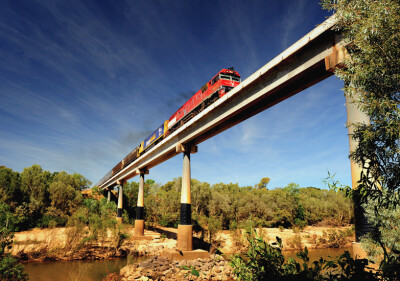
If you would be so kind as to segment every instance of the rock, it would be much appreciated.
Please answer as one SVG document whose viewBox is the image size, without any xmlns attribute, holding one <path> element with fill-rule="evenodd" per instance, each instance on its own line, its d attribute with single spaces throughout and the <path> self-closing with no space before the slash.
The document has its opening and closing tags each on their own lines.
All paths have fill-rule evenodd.
<svg viewBox="0 0 400 281">
<path fill-rule="evenodd" d="M 214 259 L 203 258 L 195 260 L 184 260 L 180 261 L 174 260 L 170 260 L 166 257 L 162 256 L 157 256 L 149 259 L 138 264 L 127 266 L 120 271 L 127 280 L 184 280 L 188 280 L 191 278 L 195 278 L 192 280 L 227 280 L 231 279 L 232 271 L 228 265 L 227 267 L 228 262 L 218 255 L 213 255 Z M 188 268 L 194 268 L 200 271 L 200 278 L 191 275 L 191 271 L 181 268 L 185 266 Z"/>
<path fill-rule="evenodd" d="M 135 264 L 128 265 L 133 269 L 135 269 L 139 267 L 139 264 L 137 263 L 133 263 Z"/>
<path fill-rule="evenodd" d="M 132 279 L 136 279 L 141 277 L 141 275 L 139 271 L 137 271 L 135 272 L 130 276 L 134 278 Z"/>
<path fill-rule="evenodd" d="M 163 273 L 166 278 L 170 278 L 173 274 L 172 269 L 168 269 L 170 270 L 164 271 L 164 273 Z"/>
<path fill-rule="evenodd" d="M 149 266 L 147 265 L 150 265 L 151 261 L 149 260 L 147 261 L 146 261 L 139 263 L 139 267 L 143 267 L 142 268 Z"/>
<path fill-rule="evenodd" d="M 154 261 L 151 263 L 152 267 L 159 267 L 163 265 L 163 263 L 158 261 Z"/>
<path fill-rule="evenodd" d="M 154 273 L 154 271 L 150 269 L 148 270 L 146 275 L 150 277 L 153 277 Z"/>
<path fill-rule="evenodd" d="M 162 272 L 169 270 L 170 267 L 167 265 L 163 265 L 157 269 Z"/>
</svg>

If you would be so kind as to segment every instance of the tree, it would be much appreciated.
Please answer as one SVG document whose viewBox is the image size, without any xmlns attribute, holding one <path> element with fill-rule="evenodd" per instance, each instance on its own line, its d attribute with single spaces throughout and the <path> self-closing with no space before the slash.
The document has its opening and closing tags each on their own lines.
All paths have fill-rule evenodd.
<svg viewBox="0 0 400 281">
<path fill-rule="evenodd" d="M 20 187 L 21 185 L 21 178 L 19 173 L 15 172 L 11 169 L 4 166 L 0 166 L 0 200 L 9 204 L 15 205 L 21 202 L 22 196 Z"/>
<path fill-rule="evenodd" d="M 400 127 L 400 48 L 400 3 L 396 0 L 382 0 L 378 1 L 368 0 L 323 0 L 323 8 L 336 10 L 337 28 L 343 32 L 350 58 L 345 61 L 345 67 L 336 70 L 335 74 L 345 82 L 344 93 L 356 99 L 356 105 L 364 112 L 368 114 L 371 120 L 371 124 L 348 124 L 356 127 L 354 137 L 359 144 L 356 150 L 351 154 L 351 158 L 366 169 L 359 186 L 360 194 L 364 194 L 368 197 L 373 196 L 378 199 L 381 206 L 387 206 L 391 204 L 399 205 L 400 171 L 399 145 Z"/>
<path fill-rule="evenodd" d="M 257 189 L 267 188 L 268 183 L 270 182 L 270 178 L 269 177 L 265 177 L 266 178 L 262 178 L 260 181 L 255 187 L 259 188 Z"/>
<path fill-rule="evenodd" d="M 138 198 L 138 192 L 139 184 L 136 182 L 126 182 L 128 183 L 124 184 L 123 191 L 123 202 L 124 210 L 126 210 L 129 216 L 131 222 L 132 221 L 136 218 L 136 209 Z"/>
<path fill-rule="evenodd" d="M 210 186 L 209 184 L 205 182 L 201 182 L 195 179 L 192 179 L 191 182 L 192 207 L 192 211 L 198 213 L 196 214 L 208 215 L 208 207 L 212 196 Z"/>
<path fill-rule="evenodd" d="M 16 229 L 17 220 L 14 215 L 10 211 L 10 207 L 4 203 L 0 203 L 0 280 L 28 280 L 28 276 L 24 273 L 24 269 L 22 265 L 14 258 L 8 253 L 4 253 L 6 249 L 11 247 L 13 240 L 12 241 L 13 235 L 12 231 Z"/>
<path fill-rule="evenodd" d="M 375 230 L 369 237 L 381 247 L 384 253 L 384 258 L 381 268 L 397 268 L 397 281 L 400 274 L 400 254 L 384 234 L 381 225 L 387 225 L 384 221 L 390 218 L 385 212 L 395 213 L 400 204 L 400 82 L 400 2 L 396 0 L 322 0 L 324 9 L 336 11 L 337 28 L 343 32 L 347 50 L 350 56 L 344 63 L 345 67 L 337 70 L 335 74 L 345 82 L 344 93 L 354 99 L 357 106 L 370 117 L 371 124 L 347 124 L 355 127 L 353 138 L 358 141 L 358 146 L 355 151 L 351 153 L 350 157 L 364 168 L 358 187 L 355 191 L 348 191 L 353 197 L 370 206 L 373 211 L 368 213 L 370 222 L 375 224 Z M 396 257 L 391 256 L 389 252 L 394 253 Z M 400 235 L 399 229 L 396 236 Z"/>
<path fill-rule="evenodd" d="M 31 218 L 36 219 L 44 213 L 46 205 L 48 205 L 49 197 L 48 190 L 49 186 L 49 179 L 52 175 L 47 171 L 43 171 L 40 165 L 33 165 L 33 167 L 25 168 L 21 174 L 21 188 L 27 201 L 29 205 L 29 214 Z"/>
<path fill-rule="evenodd" d="M 78 173 L 74 173 L 73 175 L 74 183 L 73 187 L 77 190 L 81 191 L 86 189 L 90 187 L 92 183 L 87 179 L 85 177 Z"/>
<path fill-rule="evenodd" d="M 68 216 L 69 216 L 77 209 L 80 204 L 82 200 L 81 193 L 72 186 L 67 183 L 61 180 L 57 180 L 50 184 L 49 191 L 51 201 L 50 205 L 47 209 L 47 214 L 56 217 L 64 218 L 66 222 Z"/>
</svg>

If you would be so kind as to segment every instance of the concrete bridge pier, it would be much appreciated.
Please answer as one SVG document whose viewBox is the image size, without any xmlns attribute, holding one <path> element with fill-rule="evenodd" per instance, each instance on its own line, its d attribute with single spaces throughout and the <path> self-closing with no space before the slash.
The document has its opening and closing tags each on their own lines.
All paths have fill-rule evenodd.
<svg viewBox="0 0 400 281">
<path fill-rule="evenodd" d="M 359 243 L 361 237 L 371 231 L 371 225 L 369 224 L 365 215 L 365 211 L 360 204 L 360 203 L 355 197 L 354 202 L 355 232 L 356 240 L 353 246 L 353 252 L 359 254 L 359 256 L 366 257 L 365 253 L 362 253 Z M 350 58 L 343 44 L 338 44 L 332 47 L 332 54 L 325 58 L 325 64 L 326 70 L 332 72 L 337 68 L 344 67 L 343 63 L 346 58 Z M 360 110 L 354 102 L 359 96 L 351 97 L 347 95 L 346 96 L 347 122 L 351 124 L 359 123 L 370 124 L 369 116 Z M 357 189 L 364 169 L 350 158 L 351 165 L 352 188 Z M 358 147 L 358 140 L 353 139 L 354 131 L 354 126 L 348 126 L 349 148 L 351 154 Z"/>
<path fill-rule="evenodd" d="M 144 175 L 149 173 L 150 172 L 146 169 L 144 169 L 139 171 L 140 175 L 139 187 L 138 194 L 138 198 L 136 210 L 135 229 L 135 236 L 144 236 Z"/>
<path fill-rule="evenodd" d="M 123 201 L 123 186 L 124 182 L 122 181 L 118 181 L 117 184 L 119 185 L 118 200 L 117 216 L 116 218 L 118 223 L 122 223 L 122 219 Z"/>
<path fill-rule="evenodd" d="M 354 99 L 346 95 L 347 119 L 348 123 L 357 123 L 370 124 L 370 120 L 368 115 L 361 111 L 354 102 Z M 370 231 L 370 225 L 367 220 L 365 216 L 365 212 L 356 199 L 355 201 L 355 206 L 354 210 L 355 214 L 355 224 L 356 240 L 358 243 L 362 236 Z M 357 190 L 363 169 L 363 168 L 351 159 L 351 165 L 352 188 Z M 351 154 L 357 147 L 358 141 L 353 139 L 354 130 L 353 126 L 348 126 L 349 144 Z"/>
<path fill-rule="evenodd" d="M 183 152 L 183 169 L 182 180 L 181 199 L 180 222 L 178 226 L 177 249 L 183 251 L 193 251 L 193 226 L 191 220 L 191 183 L 190 160 L 190 153 L 197 153 L 197 146 L 177 144 L 176 152 Z"/>
<path fill-rule="evenodd" d="M 111 190 L 109 189 L 107 189 L 107 202 L 110 203 L 111 201 Z"/>
<path fill-rule="evenodd" d="M 354 208 L 355 230 L 356 241 L 353 245 L 353 254 L 357 255 L 361 258 L 366 258 L 367 256 L 366 252 L 361 248 L 360 242 L 360 238 L 364 235 L 370 232 L 372 227 L 368 221 L 366 217 L 364 208 L 361 205 L 358 199 L 354 197 Z M 347 119 L 348 123 L 359 123 L 370 124 L 370 120 L 368 115 L 361 111 L 354 102 L 354 99 L 346 95 Z M 352 188 L 357 189 L 363 170 L 364 169 L 350 158 L 351 165 Z M 354 151 L 358 145 L 358 141 L 353 139 L 354 130 L 353 126 L 348 126 L 349 144 L 350 149 L 350 153 Z"/>
</svg>

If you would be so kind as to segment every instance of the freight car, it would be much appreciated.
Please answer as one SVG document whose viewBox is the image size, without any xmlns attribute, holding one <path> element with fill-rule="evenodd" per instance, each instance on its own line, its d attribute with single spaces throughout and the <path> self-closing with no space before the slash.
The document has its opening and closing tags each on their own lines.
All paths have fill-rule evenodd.
<svg viewBox="0 0 400 281">
<path fill-rule="evenodd" d="M 138 148 L 137 154 L 137 158 L 138 157 L 147 149 L 151 146 L 156 144 L 159 140 L 163 139 L 166 135 L 168 130 L 168 125 L 169 121 L 167 119 L 162 125 L 157 128 L 154 132 L 143 141 L 140 144 Z"/>
<path fill-rule="evenodd" d="M 240 84 L 240 75 L 232 68 L 228 68 L 220 71 L 173 114 L 149 136 L 141 142 L 139 146 L 134 149 L 120 162 L 99 181 L 98 185 L 102 184 L 145 153 L 149 148 L 155 145 L 169 134 L 173 132 L 211 104 L 235 87 Z"/>
</svg>

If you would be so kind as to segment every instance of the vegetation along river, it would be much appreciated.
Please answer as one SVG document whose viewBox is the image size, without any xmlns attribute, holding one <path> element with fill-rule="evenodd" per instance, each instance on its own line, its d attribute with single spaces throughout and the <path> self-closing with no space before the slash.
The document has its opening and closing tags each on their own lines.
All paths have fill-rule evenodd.
<svg viewBox="0 0 400 281">
<path fill-rule="evenodd" d="M 119 258 L 121 259 L 88 261 L 59 261 L 51 262 L 29 263 L 24 264 L 26 272 L 28 273 L 31 281 L 49 281 L 53 280 L 64 281 L 78 280 L 93 281 L 98 281 L 103 280 L 104 277 L 110 273 L 119 272 L 119 269 L 127 265 L 127 258 Z M 309 252 L 310 262 L 314 261 L 322 257 L 326 259 L 330 257 L 336 257 L 342 254 L 346 250 L 352 253 L 351 248 L 341 248 L 339 249 L 331 248 L 325 249 L 310 249 Z M 295 257 L 298 250 L 291 250 L 283 252 L 286 257 Z M 137 262 L 147 258 L 148 257 L 142 257 L 136 258 L 129 258 L 129 262 Z"/>
</svg>

